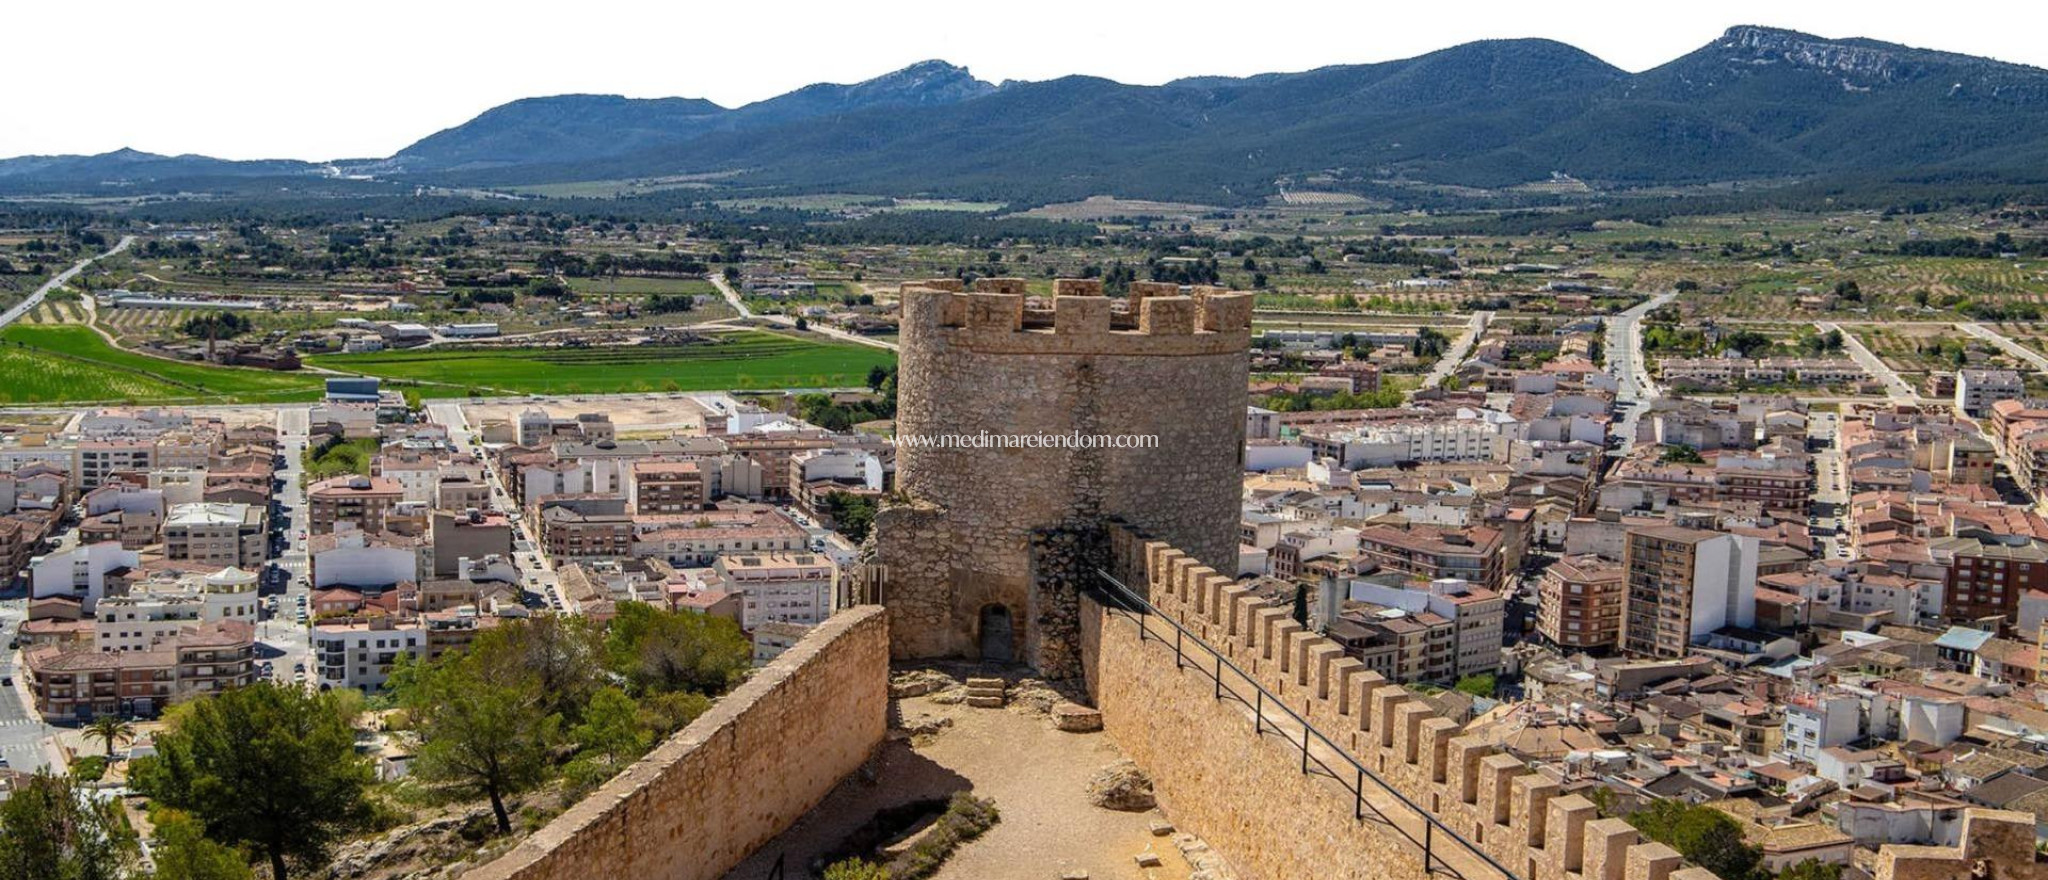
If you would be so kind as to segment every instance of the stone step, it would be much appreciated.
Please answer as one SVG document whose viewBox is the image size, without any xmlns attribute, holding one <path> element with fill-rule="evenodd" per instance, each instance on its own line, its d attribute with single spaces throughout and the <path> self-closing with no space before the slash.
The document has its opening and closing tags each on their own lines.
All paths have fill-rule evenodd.
<svg viewBox="0 0 2048 880">
<path fill-rule="evenodd" d="M 1006 687 L 1006 682 L 1003 678 L 987 677 L 970 677 L 965 680 L 965 684 L 971 688 L 1001 688 Z"/>
<path fill-rule="evenodd" d="M 1064 703 L 1053 707 L 1052 714 L 1056 729 L 1069 732 L 1099 732 L 1103 726 L 1102 716 L 1098 710 L 1072 703 Z"/>
<path fill-rule="evenodd" d="M 970 707 L 981 708 L 1004 708 L 1005 702 L 1001 696 L 990 697 L 969 695 L 965 701 Z"/>
</svg>

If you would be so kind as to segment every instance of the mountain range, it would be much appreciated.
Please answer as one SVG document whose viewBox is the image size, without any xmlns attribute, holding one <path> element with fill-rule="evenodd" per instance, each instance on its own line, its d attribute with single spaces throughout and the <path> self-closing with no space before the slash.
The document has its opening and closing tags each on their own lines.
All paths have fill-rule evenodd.
<svg viewBox="0 0 2048 880">
<path fill-rule="evenodd" d="M 1086 76 L 993 85 L 943 61 L 927 61 L 856 85 L 819 84 L 731 110 L 701 99 L 568 95 L 511 101 L 378 160 L 240 162 L 134 152 L 0 160 L 0 194 L 194 190 L 240 180 L 314 176 L 481 188 L 698 175 L 731 192 L 843 192 L 1044 202 L 1104 194 L 1226 204 L 1255 203 L 1287 188 L 1383 195 L 1447 188 L 1488 191 L 1568 177 L 1597 189 L 1876 175 L 1972 175 L 2033 182 L 2048 174 L 2048 70 L 1862 39 L 1828 39 L 1786 30 L 1742 25 L 1686 56 L 1634 74 L 1560 42 L 1530 39 L 1473 42 L 1405 60 L 1246 77 L 1199 77 L 1142 87 Z"/>
</svg>

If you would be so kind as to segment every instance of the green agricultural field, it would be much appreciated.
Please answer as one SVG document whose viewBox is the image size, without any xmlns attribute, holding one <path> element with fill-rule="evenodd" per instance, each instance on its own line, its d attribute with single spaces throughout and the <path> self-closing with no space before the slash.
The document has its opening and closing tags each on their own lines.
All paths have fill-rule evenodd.
<svg viewBox="0 0 2048 880">
<path fill-rule="evenodd" d="M 684 279 L 625 276 L 606 276 L 591 278 L 571 278 L 566 281 L 571 289 L 581 295 L 610 295 L 687 294 L 717 297 L 720 293 L 712 282 L 697 278 Z"/>
<path fill-rule="evenodd" d="M 0 334 L 0 403 L 44 403 L 74 401 L 133 400 L 141 401 L 272 402 L 318 399 L 324 386 L 322 377 L 310 374 L 227 367 L 167 360 L 116 349 L 88 327 L 80 325 L 13 325 Z"/>
<path fill-rule="evenodd" d="M 142 374 L 108 370 L 95 363 L 67 358 L 10 344 L 0 346 L 0 402 L 11 404 L 57 403 L 71 401 L 149 401 L 168 400 L 192 395 L 192 391 Z"/>
<path fill-rule="evenodd" d="M 816 342 L 774 333 L 749 331 L 719 335 L 717 343 L 579 348 L 437 349 L 319 356 L 310 360 L 321 367 L 389 378 L 458 385 L 488 393 L 610 393 L 691 390 L 760 389 L 860 386 L 873 366 L 893 363 L 892 352 L 860 345 Z"/>
</svg>

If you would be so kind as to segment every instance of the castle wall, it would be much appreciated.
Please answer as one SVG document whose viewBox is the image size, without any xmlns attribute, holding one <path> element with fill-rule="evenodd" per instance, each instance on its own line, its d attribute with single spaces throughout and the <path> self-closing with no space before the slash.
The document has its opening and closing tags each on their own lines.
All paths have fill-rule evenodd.
<svg viewBox="0 0 2048 880">
<path fill-rule="evenodd" d="M 1250 296 L 1205 288 L 1185 297 L 1145 288 L 1129 321 L 1087 282 L 1061 281 L 1051 310 L 1026 310 L 1021 280 L 985 278 L 972 293 L 911 286 L 903 291 L 902 351 L 899 360 L 897 485 L 909 497 L 943 510 L 945 577 L 911 576 L 935 552 L 894 541 L 888 516 L 877 518 L 877 561 L 886 572 L 882 600 L 905 615 L 897 634 L 899 657 L 980 656 L 981 609 L 995 603 L 1006 607 L 1015 625 L 1013 656 L 1044 668 L 1059 664 L 1058 631 L 1073 629 L 1073 593 L 1039 587 L 1065 578 L 1038 570 L 1047 561 L 1076 558 L 1072 553 L 1033 556 L 1034 537 L 1050 532 L 1091 533 L 1111 516 L 1141 525 L 1221 567 L 1234 562 L 1247 394 Z M 906 437 L 985 434 L 1154 436 L 1152 448 L 932 448 L 905 441 Z"/>
<path fill-rule="evenodd" d="M 1107 569 L 1266 688 L 1349 755 L 1523 880 L 1715 880 L 1665 845 L 1645 841 L 1623 819 L 1598 819 L 1596 806 L 1491 745 L 1460 734 L 1458 725 L 1291 619 L 1288 609 L 1264 602 L 1238 583 L 1161 541 L 1118 527 L 1107 542 Z M 1248 879 L 1311 876 L 1408 878 L 1422 869 L 1420 849 L 1386 825 L 1389 821 L 1421 838 L 1421 819 L 1386 793 L 1378 794 L 1383 819 L 1354 820 L 1352 794 L 1319 768 L 1302 773 L 1299 729 L 1270 709 L 1280 728 L 1255 741 L 1250 707 L 1216 695 L 1214 657 L 1186 641 L 1177 666 L 1173 628 L 1151 618 L 1143 641 L 1133 617 L 1083 598 L 1081 645 L 1086 682 L 1112 740 L 1152 776 L 1167 817 L 1216 846 Z M 1884 847 L 1875 880 L 2048 880 L 2048 868 L 2035 857 L 2032 815 L 1969 809 L 1958 847 Z M 1433 850 L 1469 880 L 1500 878 L 1502 872 L 1439 837 Z M 1248 701 L 1253 690 L 1226 667 L 1223 682 Z M 1326 764 L 1350 772 L 1325 746 L 1314 744 Z"/>
<path fill-rule="evenodd" d="M 1886 846 L 1880 849 L 1874 873 L 1875 880 L 2041 880 L 2048 877 L 2048 868 L 2035 848 L 2037 818 L 2032 813 L 1969 808 L 1964 817 L 1959 844 L 1953 847 L 1933 846 Z"/>
<path fill-rule="evenodd" d="M 881 742 L 886 729 L 889 623 L 882 608 L 867 605 L 837 613 L 648 755 L 501 857 L 464 875 L 473 880 L 587 880 L 591 878 L 646 878 L 650 880 L 711 880 L 719 877 L 814 807 L 841 779 L 856 770 Z"/>
<path fill-rule="evenodd" d="M 1488 745 L 1457 735 L 1458 726 L 1292 620 L 1286 609 L 1266 604 L 1240 585 L 1164 543 L 1123 532 L 1112 536 L 1110 570 L 1135 576 L 1125 580 L 1330 737 L 1338 746 L 1524 880 L 1712 880 L 1712 874 L 1684 866 L 1674 850 L 1646 841 L 1620 819 L 1598 820 L 1594 804 L 1579 796 L 1560 796 L 1560 786 Z M 1215 695 L 1214 659 L 1200 651 L 1187 652 L 1188 668 L 1176 670 L 1171 627 L 1156 619 L 1142 644 L 1132 618 L 1083 598 L 1082 647 L 1088 686 L 1114 742 L 1151 774 L 1169 818 L 1218 847 L 1247 878 L 1314 876 L 1406 879 L 1422 875 L 1422 850 L 1386 823 L 1423 838 L 1422 818 L 1367 781 L 1366 793 L 1386 818 L 1354 819 L 1352 794 L 1328 774 L 1302 774 L 1298 729 L 1285 722 L 1254 746 L 1251 709 Z M 1432 851 L 1470 880 L 1502 878 L 1501 872 L 1439 835 Z M 1249 700 L 1252 690 L 1226 668 L 1225 683 Z M 1323 744 L 1314 744 L 1329 765 L 1351 773 Z"/>
</svg>

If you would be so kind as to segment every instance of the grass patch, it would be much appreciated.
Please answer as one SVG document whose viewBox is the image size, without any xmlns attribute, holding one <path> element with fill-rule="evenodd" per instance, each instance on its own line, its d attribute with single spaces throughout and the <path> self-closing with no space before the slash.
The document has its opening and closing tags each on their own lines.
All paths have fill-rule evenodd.
<svg viewBox="0 0 2048 880">
<path fill-rule="evenodd" d="M 892 352 L 855 344 L 814 342 L 776 333 L 748 331 L 718 335 L 715 342 L 687 345 L 652 345 L 576 348 L 490 348 L 417 350 L 319 356 L 310 360 L 320 366 L 388 378 L 431 382 L 516 393 L 555 394 L 834 387 L 863 386 L 871 366 L 893 364 Z"/>
<path fill-rule="evenodd" d="M 333 437 L 316 447 L 309 447 L 302 451 L 302 466 L 309 482 L 345 475 L 370 476 L 371 461 L 382 447 L 378 438 L 345 439 Z"/>
<path fill-rule="evenodd" d="M 317 399 L 323 392 L 323 378 L 312 375 L 164 360 L 114 348 L 93 330 L 81 325 L 12 325 L 0 335 L 0 403 L 46 403 L 76 401 L 211 401 L 278 402 Z"/>
</svg>

